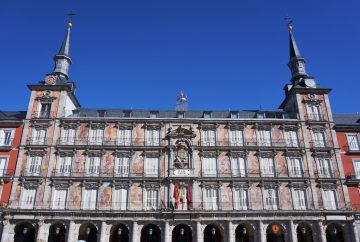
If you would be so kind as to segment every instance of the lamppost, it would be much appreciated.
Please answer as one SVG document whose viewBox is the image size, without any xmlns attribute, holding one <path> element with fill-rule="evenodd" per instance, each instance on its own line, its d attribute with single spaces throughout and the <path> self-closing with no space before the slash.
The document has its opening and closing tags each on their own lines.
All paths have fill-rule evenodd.
<svg viewBox="0 0 360 242">
<path fill-rule="evenodd" d="M 55 230 L 55 239 L 56 237 L 55 241 L 58 242 L 59 242 L 60 226 L 59 228 L 58 226 Z"/>
<path fill-rule="evenodd" d="M 118 228 L 117 232 L 118 236 L 118 242 L 121 242 L 122 228 Z"/>
<path fill-rule="evenodd" d="M 85 232 L 86 234 L 86 241 L 88 242 L 88 239 L 91 231 L 90 227 L 87 227 Z"/>
<path fill-rule="evenodd" d="M 22 231 L 23 235 L 23 242 L 26 242 L 26 236 L 28 232 L 28 228 L 26 227 L 24 227 Z"/>
<path fill-rule="evenodd" d="M 153 229 L 151 227 L 148 232 L 148 242 L 152 242 L 152 239 L 151 238 L 153 233 Z"/>
</svg>

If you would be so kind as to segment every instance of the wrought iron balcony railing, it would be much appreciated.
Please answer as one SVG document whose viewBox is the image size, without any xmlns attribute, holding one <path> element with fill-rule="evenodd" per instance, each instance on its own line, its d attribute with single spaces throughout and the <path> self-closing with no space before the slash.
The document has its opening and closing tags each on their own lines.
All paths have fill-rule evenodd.
<svg viewBox="0 0 360 242">
<path fill-rule="evenodd" d="M 321 140 L 317 140 L 319 141 L 311 141 L 310 144 L 310 148 L 315 149 L 327 149 L 335 147 L 333 146 L 333 142 L 331 141 Z"/>
<path fill-rule="evenodd" d="M 65 138 L 60 138 L 57 143 L 58 145 L 62 145 L 67 146 L 67 145 L 88 146 L 160 146 L 160 143 L 161 145 L 160 139 L 136 139 L 132 140 L 116 139 L 111 139 L 102 137 L 92 138 L 83 138 L 67 137 Z"/>
<path fill-rule="evenodd" d="M 0 177 L 2 178 L 6 177 L 10 177 L 14 175 L 14 170 L 12 169 L 0 169 Z"/>
<path fill-rule="evenodd" d="M 55 114 L 53 112 L 45 111 L 36 111 L 38 112 L 34 112 L 31 114 L 31 118 L 36 119 L 36 118 L 41 119 L 48 119 L 55 118 Z"/>
<path fill-rule="evenodd" d="M 241 147 L 286 147 L 291 148 L 304 147 L 304 145 L 303 141 L 299 140 L 279 139 L 263 139 L 259 140 L 253 139 L 246 139 L 245 141 L 241 142 L 233 142 L 229 140 L 216 140 L 209 142 L 204 142 L 200 140 L 198 143 L 198 146 L 210 147 L 215 146 L 220 146 Z"/>
<path fill-rule="evenodd" d="M 41 137 L 43 138 L 29 138 L 28 140 L 28 144 L 31 145 L 47 145 L 48 143 L 48 139 L 45 137 Z"/>
<path fill-rule="evenodd" d="M 3 147 L 11 147 L 13 143 L 13 140 L 15 139 L 11 138 L 0 138 L 0 148 Z"/>
<path fill-rule="evenodd" d="M 320 121 L 325 121 L 324 116 L 319 114 L 310 114 L 304 117 L 306 118 L 306 119 L 310 121 L 317 121 L 322 122 Z"/>
</svg>

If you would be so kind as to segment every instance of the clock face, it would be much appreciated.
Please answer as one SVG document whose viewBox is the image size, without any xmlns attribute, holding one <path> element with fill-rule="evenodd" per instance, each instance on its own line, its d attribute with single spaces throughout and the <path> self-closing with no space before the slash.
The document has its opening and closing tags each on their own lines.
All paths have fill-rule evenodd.
<svg viewBox="0 0 360 242">
<path fill-rule="evenodd" d="M 56 76 L 52 75 L 48 75 L 45 80 L 45 84 L 50 85 L 54 85 L 56 82 Z"/>
<path fill-rule="evenodd" d="M 316 87 L 316 83 L 315 80 L 311 79 L 306 79 L 305 81 L 305 85 L 308 87 L 315 88 Z"/>
</svg>

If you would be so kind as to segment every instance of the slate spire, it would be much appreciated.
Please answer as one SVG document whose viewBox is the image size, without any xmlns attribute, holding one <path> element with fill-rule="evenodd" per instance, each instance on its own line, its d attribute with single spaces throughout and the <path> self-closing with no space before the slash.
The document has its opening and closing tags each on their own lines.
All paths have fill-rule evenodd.
<svg viewBox="0 0 360 242">
<path fill-rule="evenodd" d="M 55 66 L 53 72 L 53 73 L 61 76 L 68 80 L 68 77 L 69 67 L 72 63 L 72 61 L 70 57 L 70 34 L 72 26 L 71 18 L 68 23 L 68 28 L 60 49 L 58 53 L 54 56 Z"/>
</svg>

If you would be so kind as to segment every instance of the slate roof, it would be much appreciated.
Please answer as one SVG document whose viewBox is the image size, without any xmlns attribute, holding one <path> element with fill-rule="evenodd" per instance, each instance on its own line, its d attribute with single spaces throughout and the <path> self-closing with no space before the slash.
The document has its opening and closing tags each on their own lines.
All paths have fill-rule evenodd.
<svg viewBox="0 0 360 242">
<path fill-rule="evenodd" d="M 338 114 L 334 113 L 333 116 L 335 124 L 340 125 L 360 125 L 360 113 L 348 113 Z"/>
<path fill-rule="evenodd" d="M 22 121 L 26 116 L 26 111 L 4 111 L 0 110 L 0 121 Z"/>
<path fill-rule="evenodd" d="M 95 109 L 81 108 L 73 111 L 73 115 L 68 117 L 100 117 L 103 112 L 104 117 L 127 118 L 126 113 L 131 112 L 131 118 L 150 118 L 150 114 L 153 112 L 157 113 L 157 118 L 177 118 L 177 113 L 182 112 L 182 111 L 171 110 L 133 109 Z M 211 113 L 211 119 L 223 119 L 230 118 L 230 113 L 237 113 L 238 117 L 236 118 L 246 118 L 250 119 L 257 118 L 257 113 L 265 113 L 267 119 L 268 118 L 282 119 L 287 118 L 294 118 L 294 116 L 287 113 L 282 110 L 274 110 L 270 111 L 264 110 L 189 110 L 184 112 L 185 118 L 189 118 L 196 119 L 204 118 L 204 113 L 209 112 Z"/>
</svg>

